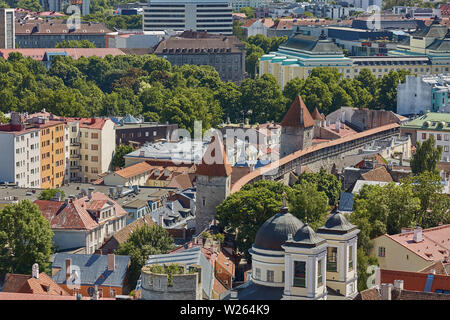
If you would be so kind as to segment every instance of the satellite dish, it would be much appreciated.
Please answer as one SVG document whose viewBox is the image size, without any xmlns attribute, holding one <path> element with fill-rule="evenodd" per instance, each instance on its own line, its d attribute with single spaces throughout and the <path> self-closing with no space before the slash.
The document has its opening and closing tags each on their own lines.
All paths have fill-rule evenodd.
<svg viewBox="0 0 450 320">
<path fill-rule="evenodd" d="M 88 291 L 89 296 L 93 297 L 95 293 L 95 289 L 94 287 L 90 287 L 89 286 Z"/>
</svg>

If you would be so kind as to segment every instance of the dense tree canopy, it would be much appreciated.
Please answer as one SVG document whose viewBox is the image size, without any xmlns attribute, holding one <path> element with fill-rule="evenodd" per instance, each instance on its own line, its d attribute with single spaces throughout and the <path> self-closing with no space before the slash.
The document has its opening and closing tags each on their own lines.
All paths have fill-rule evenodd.
<svg viewBox="0 0 450 320">
<path fill-rule="evenodd" d="M 61 201 L 62 200 L 65 198 L 65 194 L 64 191 L 57 189 L 47 189 L 40 192 L 38 199 L 41 200 L 50 200 L 55 197 L 59 193 L 61 197 Z"/>
<path fill-rule="evenodd" d="M 129 273 L 129 283 L 131 288 L 134 288 L 140 275 L 142 267 L 143 267 L 149 255 L 160 254 L 164 254 L 173 249 L 174 247 L 174 243 L 168 232 L 163 227 L 156 225 L 149 226 L 145 225 L 136 229 L 125 243 L 120 244 L 118 249 L 115 252 L 115 254 L 122 255 L 129 255 L 131 258 Z"/>
<path fill-rule="evenodd" d="M 56 42 L 55 48 L 96 48 L 95 44 L 91 42 L 88 40 L 64 40 L 57 43 Z"/>
<path fill-rule="evenodd" d="M 125 155 L 133 151 L 134 150 L 132 146 L 128 145 L 118 145 L 120 146 L 116 146 L 116 148 L 112 161 L 112 167 L 114 168 L 118 167 L 121 168 L 125 166 L 125 159 L 123 158 L 124 156 Z"/>
<path fill-rule="evenodd" d="M 414 153 L 411 158 L 410 164 L 413 174 L 418 174 L 423 173 L 427 171 L 435 172 L 437 169 L 437 165 L 441 159 L 442 151 L 443 151 L 442 146 L 435 147 L 435 142 L 434 135 L 431 133 L 429 139 L 423 142 L 416 142 L 416 149 Z"/>
<path fill-rule="evenodd" d="M 53 232 L 50 227 L 49 223 L 44 217 L 37 206 L 28 200 L 23 200 L 16 204 L 8 205 L 0 211 L 0 280 L 7 273 L 31 274 L 32 265 L 38 262 L 40 271 L 49 272 L 50 256 L 53 244 L 52 243 Z"/>
<path fill-rule="evenodd" d="M 335 175 L 329 174 L 322 168 L 318 173 L 310 173 L 304 172 L 300 174 L 296 183 L 296 184 L 300 184 L 304 181 L 313 183 L 317 186 L 317 190 L 325 192 L 326 195 L 329 200 L 329 205 L 337 205 L 340 196 L 341 190 L 341 182 L 337 179 Z"/>
</svg>

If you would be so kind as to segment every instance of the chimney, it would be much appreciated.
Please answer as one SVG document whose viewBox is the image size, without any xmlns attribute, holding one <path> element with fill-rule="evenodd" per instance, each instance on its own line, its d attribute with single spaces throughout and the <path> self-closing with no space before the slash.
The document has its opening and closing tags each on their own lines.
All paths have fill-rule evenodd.
<svg viewBox="0 0 450 320">
<path fill-rule="evenodd" d="M 107 264 L 108 262 L 107 270 L 110 271 L 114 271 L 115 269 L 115 254 L 108 254 L 107 257 Z"/>
<path fill-rule="evenodd" d="M 338 134 L 340 131 L 340 120 L 336 120 L 335 126 L 335 130 Z"/>
<path fill-rule="evenodd" d="M 71 274 L 71 260 L 72 259 L 68 258 L 65 260 L 66 274 L 66 280 L 67 282 Z"/>
<path fill-rule="evenodd" d="M 431 269 L 430 271 L 430 275 L 431 274 L 435 275 L 436 274 L 436 270 L 435 269 Z"/>
<path fill-rule="evenodd" d="M 163 227 L 165 225 L 163 224 L 164 216 L 162 212 L 161 212 L 159 215 L 159 226 Z"/>
<path fill-rule="evenodd" d="M 34 265 L 33 263 L 32 270 L 32 277 L 36 279 L 39 279 L 39 266 L 36 262 Z"/>
<path fill-rule="evenodd" d="M 238 292 L 235 290 L 234 290 L 229 293 L 231 293 L 230 298 L 230 300 L 238 300 Z"/>
<path fill-rule="evenodd" d="M 381 284 L 381 299 L 384 300 L 391 300 L 392 297 L 391 296 L 393 285 L 394 284 L 388 283 L 383 283 L 385 284 Z"/>
<path fill-rule="evenodd" d="M 423 241 L 422 228 L 417 226 L 414 230 L 413 241 L 416 243 Z"/>
<path fill-rule="evenodd" d="M 402 280 L 394 280 L 394 288 L 398 290 L 403 290 L 404 286 L 404 281 Z"/>
<path fill-rule="evenodd" d="M 95 189 L 94 187 L 89 187 L 88 190 L 88 199 L 91 200 L 92 198 L 92 194 Z"/>
</svg>

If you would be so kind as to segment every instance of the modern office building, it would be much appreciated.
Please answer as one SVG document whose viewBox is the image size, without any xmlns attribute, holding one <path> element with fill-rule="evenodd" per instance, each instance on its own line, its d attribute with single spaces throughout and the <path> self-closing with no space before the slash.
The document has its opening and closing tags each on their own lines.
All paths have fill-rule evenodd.
<svg viewBox="0 0 450 320">
<path fill-rule="evenodd" d="M 218 34 L 232 34 L 232 7 L 227 0 L 171 0 L 167 1 L 161 0 L 150 0 L 147 7 L 144 7 L 143 28 L 144 31 L 153 31 L 166 30 L 183 31 L 188 30 L 201 31 Z"/>
<path fill-rule="evenodd" d="M 15 38 L 14 9 L 0 8 L 0 48 L 11 49 L 15 49 Z"/>
</svg>

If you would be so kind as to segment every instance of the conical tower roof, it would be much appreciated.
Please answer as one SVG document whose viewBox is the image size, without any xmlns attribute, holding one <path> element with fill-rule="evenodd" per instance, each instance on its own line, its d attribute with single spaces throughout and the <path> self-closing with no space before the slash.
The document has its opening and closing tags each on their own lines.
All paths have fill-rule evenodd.
<svg viewBox="0 0 450 320">
<path fill-rule="evenodd" d="M 314 126 L 315 122 L 303 101 L 301 97 L 297 96 L 286 114 L 281 123 L 280 123 L 282 127 L 292 127 L 305 128 Z"/>
<path fill-rule="evenodd" d="M 312 118 L 315 120 L 323 120 L 322 116 L 318 110 L 317 107 L 316 107 L 313 112 L 312 114 Z"/>
<path fill-rule="evenodd" d="M 226 153 L 221 138 L 213 134 L 211 141 L 206 150 L 203 156 L 201 164 L 197 166 L 196 175 L 203 175 L 211 177 L 227 177 L 231 175 L 232 169 L 229 163 L 228 164 Z"/>
</svg>

